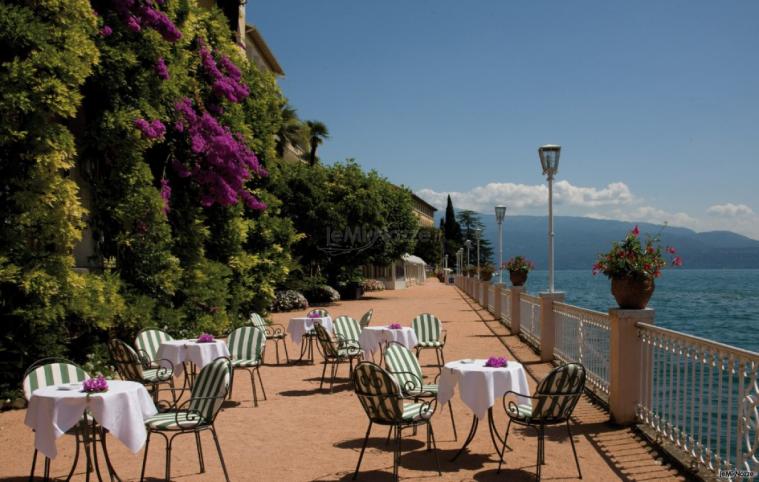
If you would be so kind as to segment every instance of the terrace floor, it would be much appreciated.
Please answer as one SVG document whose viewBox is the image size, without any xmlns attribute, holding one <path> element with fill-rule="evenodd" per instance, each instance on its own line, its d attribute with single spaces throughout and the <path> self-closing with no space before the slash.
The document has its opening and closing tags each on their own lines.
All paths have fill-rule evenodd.
<svg viewBox="0 0 759 482">
<path fill-rule="evenodd" d="M 346 365 L 341 368 L 338 385 L 332 394 L 318 390 L 322 365 L 275 366 L 273 345 L 268 350 L 262 374 L 268 398 L 253 409 L 249 379 L 240 375 L 234 387 L 233 401 L 218 415 L 217 428 L 232 481 L 330 481 L 351 480 L 368 421 L 348 382 Z M 432 280 L 423 286 L 402 290 L 373 293 L 359 301 L 341 302 L 328 308 L 333 316 L 346 314 L 358 319 L 369 307 L 375 310 L 373 324 L 398 322 L 407 325 L 420 312 L 431 311 L 443 320 L 449 337 L 445 351 L 447 360 L 504 354 L 525 364 L 531 389 L 551 369 L 527 346 L 455 288 Z M 447 409 L 435 415 L 434 426 L 443 476 L 438 478 L 431 455 L 424 449 L 424 430 L 416 436 L 404 435 L 400 478 L 408 480 L 455 481 L 534 480 L 536 441 L 533 431 L 513 427 L 509 440 L 513 451 L 505 451 L 505 470 L 496 475 L 498 460 L 488 436 L 486 426 L 482 426 L 468 450 L 454 462 L 449 461 L 462 444 L 471 422 L 471 414 L 457 394 L 452 401 L 460 440 L 454 441 Z M 573 429 L 584 480 L 682 480 L 677 471 L 661 460 L 631 429 L 611 426 L 607 412 L 586 398 L 577 406 Z M 0 413 L 0 481 L 27 479 L 31 461 L 34 434 L 23 424 L 24 410 Z M 209 432 L 202 434 L 207 472 L 199 475 L 193 436 L 179 437 L 173 448 L 172 475 L 176 480 L 224 480 Z M 544 480 L 571 480 L 577 477 L 569 441 L 563 427 L 547 431 Z M 392 451 L 385 443 L 386 429 L 375 427 L 363 461 L 358 481 L 392 481 Z M 138 479 L 143 453 L 131 454 L 120 442 L 111 439 L 109 449 L 117 471 L 126 480 Z M 58 440 L 59 455 L 52 463 L 52 474 L 63 478 L 73 458 L 73 437 L 65 436 Z M 155 480 L 163 477 L 164 449 L 159 436 L 151 444 L 146 474 Z M 496 410 L 496 421 L 501 432 L 507 420 L 501 408 Z M 274 320 L 285 325 L 291 314 L 274 314 Z M 434 361 L 434 352 L 422 354 L 423 365 Z M 299 348 L 288 341 L 289 354 L 297 356 Z M 436 375 L 435 367 L 424 366 L 425 374 Z M 75 479 L 84 479 L 82 461 Z"/>
</svg>

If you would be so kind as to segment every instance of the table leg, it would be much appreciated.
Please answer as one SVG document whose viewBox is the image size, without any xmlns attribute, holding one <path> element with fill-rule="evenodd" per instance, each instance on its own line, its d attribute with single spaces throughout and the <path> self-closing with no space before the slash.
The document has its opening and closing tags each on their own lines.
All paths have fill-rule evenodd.
<svg viewBox="0 0 759 482">
<path fill-rule="evenodd" d="M 115 480 L 120 482 L 122 481 L 113 467 L 107 449 L 106 440 L 106 436 L 107 432 L 104 428 L 100 428 L 100 439 L 103 450 L 103 452 L 110 478 L 111 482 Z"/>
<path fill-rule="evenodd" d="M 301 341 L 300 355 L 298 359 L 293 361 L 295 363 L 299 363 L 307 361 L 313 362 L 313 337 L 308 336 L 304 336 Z"/>
<path fill-rule="evenodd" d="M 467 438 L 462 447 L 455 455 L 450 461 L 455 461 L 467 447 L 473 439 L 477 431 L 479 421 L 476 415 L 473 416 L 472 424 Z"/>
</svg>

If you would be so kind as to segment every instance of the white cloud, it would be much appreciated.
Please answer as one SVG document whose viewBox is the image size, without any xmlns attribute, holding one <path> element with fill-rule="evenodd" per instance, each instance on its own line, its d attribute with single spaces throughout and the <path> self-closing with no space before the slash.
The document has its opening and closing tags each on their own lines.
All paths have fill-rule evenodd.
<svg viewBox="0 0 759 482">
<path fill-rule="evenodd" d="M 742 204 L 724 203 L 726 204 L 718 204 L 710 206 L 706 211 L 707 214 L 718 216 L 729 217 L 750 216 L 754 214 L 754 212 L 749 206 Z"/>
<path fill-rule="evenodd" d="M 622 221 L 639 222 L 645 222 L 657 224 L 667 224 L 673 226 L 686 227 L 694 229 L 698 229 L 703 225 L 699 220 L 683 212 L 670 212 L 651 206 L 636 206 L 629 210 L 618 209 L 614 209 L 606 213 L 602 213 L 594 212 L 585 214 L 584 216 L 599 219 L 610 219 Z"/>
</svg>

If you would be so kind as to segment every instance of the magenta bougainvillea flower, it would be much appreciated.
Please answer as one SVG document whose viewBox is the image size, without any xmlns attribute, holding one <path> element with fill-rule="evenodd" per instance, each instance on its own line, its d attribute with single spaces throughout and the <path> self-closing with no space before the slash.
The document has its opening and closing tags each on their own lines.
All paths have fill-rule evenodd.
<svg viewBox="0 0 759 482">
<path fill-rule="evenodd" d="M 161 188 L 160 192 L 163 203 L 163 212 L 166 216 L 170 210 L 171 187 L 167 178 L 161 178 Z"/>
<path fill-rule="evenodd" d="M 111 27 L 107 25 L 104 25 L 100 30 L 99 32 L 102 37 L 108 37 L 113 34 L 112 33 L 113 31 Z"/>
<path fill-rule="evenodd" d="M 181 38 L 182 34 L 181 32 L 168 17 L 165 13 L 157 9 L 155 3 L 160 4 L 164 2 L 154 2 L 151 0 L 111 0 L 110 4 L 113 9 L 130 30 L 134 32 L 139 32 L 144 28 L 150 28 L 157 31 L 166 40 L 170 42 L 175 42 Z"/>
<path fill-rule="evenodd" d="M 157 119 L 150 121 L 140 118 L 134 121 L 134 125 L 139 129 L 146 138 L 151 139 L 156 139 L 161 137 L 165 134 L 166 130 L 165 125 L 161 121 Z"/>
<path fill-rule="evenodd" d="M 500 357 L 492 356 L 487 359 L 485 365 L 486 367 L 497 368 L 502 368 L 508 366 L 508 360 L 504 357 Z"/>
<path fill-rule="evenodd" d="M 396 330 L 401 329 L 403 328 L 401 324 L 397 323 L 393 323 L 389 325 L 389 328 L 392 329 Z"/>
<path fill-rule="evenodd" d="M 159 78 L 163 80 L 169 80 L 170 76 L 168 68 L 163 57 L 159 57 L 156 61 L 155 66 L 154 64 L 154 69 Z"/>
<path fill-rule="evenodd" d="M 108 384 L 105 378 L 101 375 L 97 376 L 98 377 L 88 379 L 83 382 L 83 391 L 87 393 L 95 393 L 104 392 L 108 390 Z"/>
<path fill-rule="evenodd" d="M 208 48 L 202 39 L 199 39 L 201 62 L 206 73 L 211 79 L 212 89 L 217 95 L 235 103 L 240 102 L 246 98 L 249 94 L 249 87 L 241 81 L 241 70 L 226 56 L 222 56 L 220 60 L 221 68 L 218 66 L 216 61 Z"/>
<path fill-rule="evenodd" d="M 213 335 L 208 333 L 203 333 L 198 337 L 197 341 L 200 343 L 209 343 L 215 341 Z"/>
</svg>

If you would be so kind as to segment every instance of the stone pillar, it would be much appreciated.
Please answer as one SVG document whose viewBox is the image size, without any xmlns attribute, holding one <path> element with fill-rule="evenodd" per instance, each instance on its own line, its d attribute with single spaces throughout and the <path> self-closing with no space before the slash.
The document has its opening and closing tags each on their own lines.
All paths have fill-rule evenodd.
<svg viewBox="0 0 759 482">
<path fill-rule="evenodd" d="M 481 281 L 481 293 L 480 298 L 481 306 L 487 311 L 489 311 L 488 306 L 489 302 L 488 298 L 490 282 L 486 281 Z"/>
<path fill-rule="evenodd" d="M 541 315 L 540 324 L 541 328 L 540 335 L 540 353 L 541 361 L 548 362 L 552 361 L 554 357 L 555 336 L 555 327 L 553 305 L 554 301 L 561 302 L 565 300 L 565 293 L 559 292 L 545 292 L 540 294 L 541 306 Z"/>
<path fill-rule="evenodd" d="M 517 335 L 520 333 L 521 325 L 521 302 L 520 297 L 524 287 L 518 286 L 510 286 L 511 294 L 510 298 L 511 304 L 511 333 Z"/>
<path fill-rule="evenodd" d="M 502 318 L 501 314 L 502 310 L 501 296 L 503 285 L 495 282 L 494 287 L 494 303 L 493 301 L 494 308 L 494 312 L 496 319 L 500 322 L 502 322 Z"/>
<path fill-rule="evenodd" d="M 473 287 L 474 285 L 473 294 L 473 299 L 477 302 L 479 301 L 480 293 L 480 282 L 477 278 L 473 278 Z"/>
<path fill-rule="evenodd" d="M 643 358 L 643 344 L 640 339 L 636 325 L 640 322 L 654 324 L 655 311 L 649 308 L 641 310 L 609 309 L 610 335 L 609 408 L 612 422 L 622 425 L 630 425 L 635 423 L 636 419 L 635 414 L 636 406 L 643 394 L 642 379 L 644 372 L 643 367 L 652 367 Z"/>
</svg>

